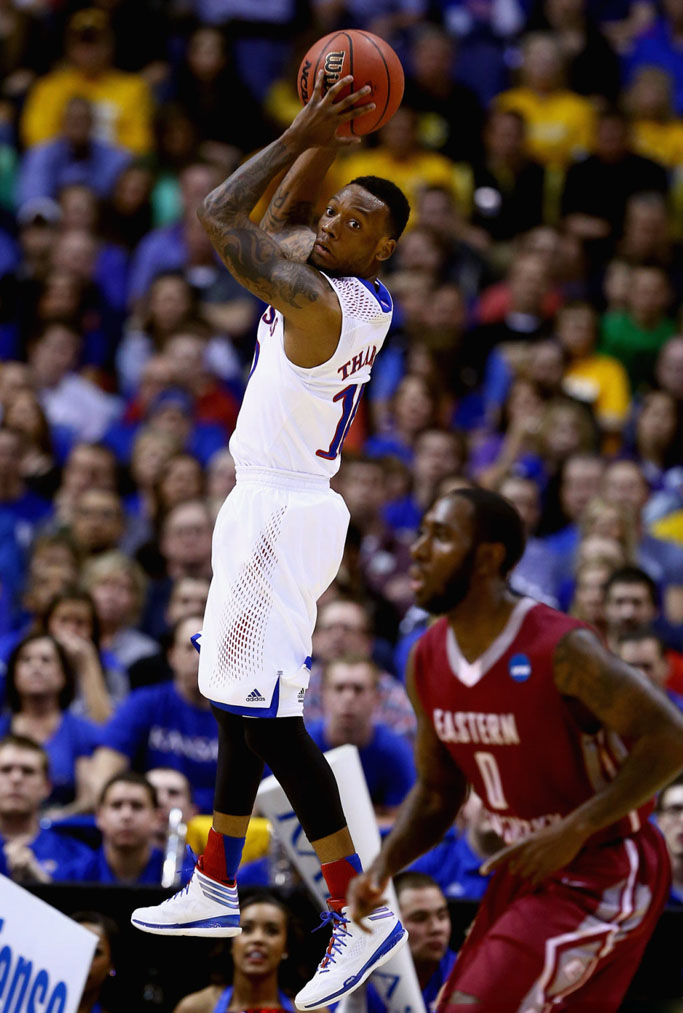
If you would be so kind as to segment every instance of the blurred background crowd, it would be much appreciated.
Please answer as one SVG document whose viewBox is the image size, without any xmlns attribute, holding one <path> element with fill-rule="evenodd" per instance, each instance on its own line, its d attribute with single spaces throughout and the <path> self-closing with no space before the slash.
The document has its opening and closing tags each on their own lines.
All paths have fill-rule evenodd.
<svg viewBox="0 0 683 1013">
<path fill-rule="evenodd" d="M 337 161 L 326 180 L 325 197 L 357 174 L 385 175 L 404 189 L 413 207 L 410 224 L 383 278 L 395 300 L 393 324 L 347 441 L 336 484 L 352 517 L 342 569 L 320 604 L 306 721 L 323 749 L 349 741 L 358 745 L 379 821 L 385 827 L 413 781 L 413 716 L 402 685 L 407 652 L 428 621 L 412 603 L 406 571 L 420 515 L 438 491 L 473 482 L 500 491 L 516 505 L 527 529 L 528 546 L 511 579 L 513 588 L 593 623 L 610 645 L 683 707 L 683 0 L 98 0 L 0 0 L 0 736 L 0 863 L 15 879 L 159 883 L 169 810 L 179 808 L 186 823 L 211 810 L 217 744 L 213 719 L 196 686 L 197 656 L 188 638 L 199 629 L 208 587 L 212 523 L 235 478 L 227 445 L 246 385 L 261 304 L 237 285 L 218 261 L 195 215 L 198 202 L 249 154 L 277 136 L 297 112 L 296 69 L 310 43 L 335 27 L 362 27 L 385 37 L 400 54 L 407 77 L 403 104 L 388 126 Z M 474 801 L 429 867 L 447 896 L 480 896 L 479 856 L 499 844 Z M 683 783 L 659 798 L 660 817 L 676 866 L 672 903 L 683 903 Z M 271 884 L 288 874 L 267 835 L 253 849 L 244 881 Z"/>
</svg>

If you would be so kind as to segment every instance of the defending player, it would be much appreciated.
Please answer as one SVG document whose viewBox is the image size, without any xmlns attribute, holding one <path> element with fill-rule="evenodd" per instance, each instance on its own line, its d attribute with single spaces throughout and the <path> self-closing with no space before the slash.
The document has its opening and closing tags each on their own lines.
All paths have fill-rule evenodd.
<svg viewBox="0 0 683 1013">
<path fill-rule="evenodd" d="M 486 804 L 508 846 L 484 866 L 496 870 L 469 935 L 437 1005 L 437 1011 L 497 1013 L 576 1009 L 589 1013 L 610 1013 L 618 1008 L 668 895 L 670 870 L 663 838 L 648 820 L 653 796 L 683 766 L 683 716 L 639 673 L 619 660 L 583 624 L 531 599 L 513 595 L 505 579 L 523 552 L 522 524 L 514 508 L 499 495 L 479 489 L 459 489 L 437 500 L 427 513 L 413 548 L 415 600 L 432 613 L 445 615 L 415 645 L 408 682 L 418 718 L 417 760 L 418 782 L 402 806 L 393 829 L 373 865 L 350 886 L 352 917 L 366 917 L 381 897 L 388 878 L 433 846 L 450 826 L 471 784 Z"/>
<path fill-rule="evenodd" d="M 332 921 L 332 937 L 325 959 L 295 1001 L 299 1009 L 313 1009 L 332 1003 L 362 983 L 370 973 L 405 943 L 407 935 L 393 912 L 385 907 L 372 914 L 368 933 L 346 919 L 347 884 L 361 869 L 345 820 L 334 775 L 306 731 L 301 714 L 308 678 L 317 599 L 333 579 L 341 562 L 349 515 L 342 498 L 330 490 L 329 479 L 338 469 L 341 446 L 392 318 L 392 298 L 376 277 L 383 261 L 390 257 L 409 216 L 409 206 L 401 191 L 388 181 L 369 176 L 354 181 L 332 197 L 314 232 L 309 225 L 319 186 L 341 142 L 335 136 L 338 125 L 368 111 L 366 87 L 341 100 L 340 94 L 352 79 L 343 78 L 322 97 L 322 72 L 311 99 L 282 136 L 243 166 L 206 198 L 200 218 L 231 273 L 250 291 L 270 304 L 261 320 L 250 379 L 230 448 L 237 466 L 237 484 L 218 514 L 213 537 L 213 573 L 201 641 L 199 680 L 201 692 L 211 701 L 219 727 L 219 755 L 212 830 L 188 889 L 158 907 L 135 910 L 131 921 L 140 929 L 161 934 L 234 935 L 240 931 L 235 877 L 265 760 L 279 780 L 319 858 L 331 898 L 324 920 Z M 290 166 L 260 229 L 248 217 L 274 176 Z"/>
</svg>

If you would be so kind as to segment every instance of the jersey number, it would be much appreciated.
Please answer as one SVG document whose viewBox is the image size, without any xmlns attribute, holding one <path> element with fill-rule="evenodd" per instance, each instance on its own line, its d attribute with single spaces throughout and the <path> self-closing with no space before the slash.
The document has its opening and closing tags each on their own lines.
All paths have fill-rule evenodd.
<svg viewBox="0 0 683 1013">
<path fill-rule="evenodd" d="M 474 756 L 485 787 L 488 803 L 491 808 L 499 810 L 509 808 L 504 795 L 501 776 L 495 756 L 487 752 L 476 752 Z"/>
<path fill-rule="evenodd" d="M 339 454 L 346 436 L 355 416 L 364 388 L 364 384 L 353 384 L 340 391 L 333 399 L 334 402 L 341 402 L 342 408 L 342 413 L 332 440 L 327 450 L 318 449 L 315 455 L 328 460 L 334 460 Z"/>
</svg>

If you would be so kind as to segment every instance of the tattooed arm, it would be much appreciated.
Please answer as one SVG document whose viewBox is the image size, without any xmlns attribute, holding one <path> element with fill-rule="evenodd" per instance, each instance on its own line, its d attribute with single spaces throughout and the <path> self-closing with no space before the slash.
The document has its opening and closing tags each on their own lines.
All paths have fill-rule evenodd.
<svg viewBox="0 0 683 1013">
<path fill-rule="evenodd" d="M 612 781 L 558 822 L 505 849 L 484 864 L 481 871 L 488 872 L 506 863 L 513 873 L 529 880 L 534 885 L 570 863 L 593 834 L 619 820 L 651 798 L 655 792 L 671 781 L 683 765 L 683 715 L 640 673 L 610 653 L 595 635 L 586 630 L 573 630 L 562 639 L 556 648 L 554 660 L 554 681 L 561 694 L 578 699 L 610 730 L 631 741 L 630 753 Z"/>
<path fill-rule="evenodd" d="M 321 273 L 313 268 L 286 258 L 279 246 L 263 229 L 251 222 L 249 215 L 271 181 L 281 170 L 289 168 L 299 156 L 309 148 L 337 148 L 345 143 L 335 135 L 338 126 L 368 111 L 368 105 L 353 106 L 368 95 L 367 87 L 340 99 L 340 93 L 351 83 L 351 78 L 343 78 L 322 95 L 323 75 L 321 71 L 310 100 L 282 136 L 241 166 L 222 184 L 209 194 L 199 209 L 199 216 L 214 246 L 232 274 L 245 288 L 283 313 L 288 331 L 307 335 L 312 332 L 327 336 L 319 344 L 320 361 L 324 361 L 336 346 L 341 320 L 341 312 L 336 295 Z"/>
<path fill-rule="evenodd" d="M 315 237 L 314 218 L 315 208 L 325 176 L 336 156 L 335 149 L 313 148 L 300 155 L 277 189 L 259 226 L 277 241 L 283 253 L 288 259 L 305 262 L 310 254 Z"/>
<path fill-rule="evenodd" d="M 683 766 L 683 716 L 647 678 L 608 651 L 595 635 L 586 630 L 575 630 L 566 635 L 556 648 L 554 663 L 555 683 L 561 694 L 578 698 L 606 727 L 632 743 L 629 754 L 613 781 L 580 807 L 572 814 L 575 824 L 591 834 L 618 820 L 645 802 L 672 779 Z"/>
</svg>

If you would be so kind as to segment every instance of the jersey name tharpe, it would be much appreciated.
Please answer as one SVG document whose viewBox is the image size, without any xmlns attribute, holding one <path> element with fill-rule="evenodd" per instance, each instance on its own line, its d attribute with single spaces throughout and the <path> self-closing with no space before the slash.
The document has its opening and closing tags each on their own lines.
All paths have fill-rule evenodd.
<svg viewBox="0 0 683 1013">
<path fill-rule="evenodd" d="M 491 745 L 519 745 L 520 741 L 514 714 L 510 713 L 505 714 L 473 712 L 452 712 L 439 709 L 433 709 L 433 723 L 438 736 L 443 742 L 484 744 Z"/>
<path fill-rule="evenodd" d="M 353 421 L 365 386 L 370 380 L 372 366 L 389 330 L 393 309 L 391 297 L 382 283 L 371 283 L 355 277 L 333 278 L 325 276 L 337 296 L 341 310 L 341 330 L 336 350 L 326 362 L 311 368 L 298 367 L 287 358 L 284 344 L 285 324 L 282 314 L 269 306 L 260 320 L 252 369 L 230 448 L 238 469 L 254 468 L 330 478 L 338 471 L 343 443 Z"/>
</svg>

